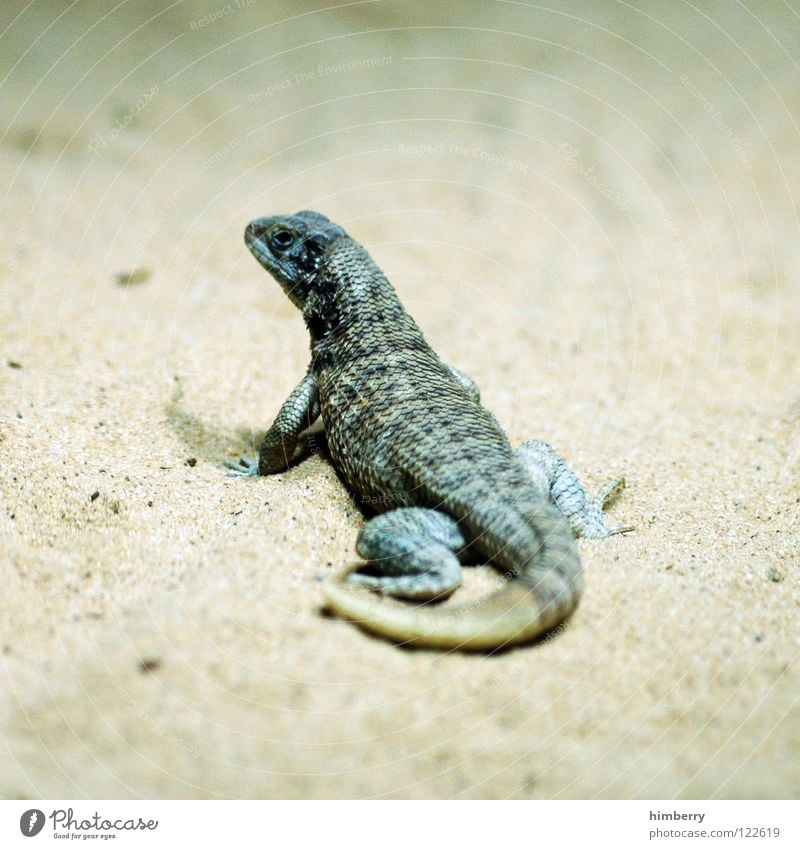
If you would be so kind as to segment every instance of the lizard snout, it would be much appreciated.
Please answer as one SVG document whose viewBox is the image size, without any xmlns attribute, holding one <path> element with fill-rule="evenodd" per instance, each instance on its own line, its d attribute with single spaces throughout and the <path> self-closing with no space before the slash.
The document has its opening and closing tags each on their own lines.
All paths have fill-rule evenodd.
<svg viewBox="0 0 800 849">
<path fill-rule="evenodd" d="M 256 219 L 250 222 L 245 229 L 245 241 L 248 247 L 259 241 L 263 241 L 266 234 L 274 222 L 274 218 L 269 217 Z"/>
</svg>

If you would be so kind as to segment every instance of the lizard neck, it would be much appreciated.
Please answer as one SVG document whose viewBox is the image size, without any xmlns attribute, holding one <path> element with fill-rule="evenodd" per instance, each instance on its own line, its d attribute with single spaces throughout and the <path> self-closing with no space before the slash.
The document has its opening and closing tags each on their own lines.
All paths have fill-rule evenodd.
<svg viewBox="0 0 800 849">
<path fill-rule="evenodd" d="M 334 243 L 321 265 L 303 309 L 303 316 L 311 338 L 312 354 L 323 357 L 345 343 L 351 348 L 356 340 L 370 338 L 373 345 L 383 334 L 382 325 L 396 330 L 401 327 L 416 328 L 415 323 L 406 312 L 385 276 L 363 247 L 348 237 L 342 237 Z"/>
</svg>

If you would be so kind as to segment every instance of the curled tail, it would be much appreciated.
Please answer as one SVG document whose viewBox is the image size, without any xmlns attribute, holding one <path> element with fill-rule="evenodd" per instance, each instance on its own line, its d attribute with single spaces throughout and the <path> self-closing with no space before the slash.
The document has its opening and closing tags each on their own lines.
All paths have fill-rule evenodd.
<svg viewBox="0 0 800 849">
<path fill-rule="evenodd" d="M 502 546 L 492 562 L 509 576 L 508 583 L 496 592 L 474 602 L 457 605 L 416 605 L 383 598 L 347 582 L 347 576 L 363 564 L 354 564 L 327 583 L 324 590 L 328 604 L 337 614 L 380 636 L 419 647 L 468 651 L 486 651 L 531 641 L 566 620 L 577 607 L 582 589 L 582 572 L 577 546 L 568 525 L 553 508 L 539 509 L 534 520 L 540 546 L 529 558 L 520 557 L 516 562 L 525 561 L 523 566 L 514 566 L 513 555 L 519 556 L 518 546 Z"/>
</svg>

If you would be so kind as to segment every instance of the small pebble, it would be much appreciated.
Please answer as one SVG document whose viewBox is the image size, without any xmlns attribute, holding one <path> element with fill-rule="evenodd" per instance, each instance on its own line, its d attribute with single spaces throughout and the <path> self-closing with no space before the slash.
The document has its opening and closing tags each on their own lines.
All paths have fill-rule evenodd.
<svg viewBox="0 0 800 849">
<path fill-rule="evenodd" d="M 126 272 L 117 272 L 114 276 L 116 283 L 123 286 L 129 286 L 143 283 L 150 279 L 151 275 L 151 270 L 144 268 L 140 268 Z"/>
</svg>

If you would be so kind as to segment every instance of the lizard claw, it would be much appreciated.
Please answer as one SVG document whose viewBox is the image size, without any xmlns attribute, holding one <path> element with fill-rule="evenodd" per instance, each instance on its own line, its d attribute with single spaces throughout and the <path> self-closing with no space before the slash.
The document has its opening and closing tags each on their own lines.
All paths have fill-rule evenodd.
<svg viewBox="0 0 800 849">
<path fill-rule="evenodd" d="M 635 527 L 631 525 L 620 525 L 614 526 L 607 524 L 604 512 L 605 508 L 615 501 L 627 484 L 623 475 L 603 485 L 589 506 L 588 511 L 597 520 L 590 523 L 581 535 L 587 538 L 599 539 L 619 534 L 624 534 L 634 531 Z"/>
<path fill-rule="evenodd" d="M 616 500 L 626 485 L 626 481 L 623 475 L 603 485 L 593 500 L 601 510 L 608 506 Z"/>
<path fill-rule="evenodd" d="M 238 461 L 226 461 L 225 466 L 230 470 L 225 477 L 245 477 L 258 475 L 258 462 L 245 459 L 240 457 Z"/>
<path fill-rule="evenodd" d="M 613 526 L 607 527 L 607 531 L 606 535 L 609 536 L 620 534 L 626 534 L 635 531 L 635 526 L 631 525 L 621 525 L 619 526 Z"/>
</svg>

